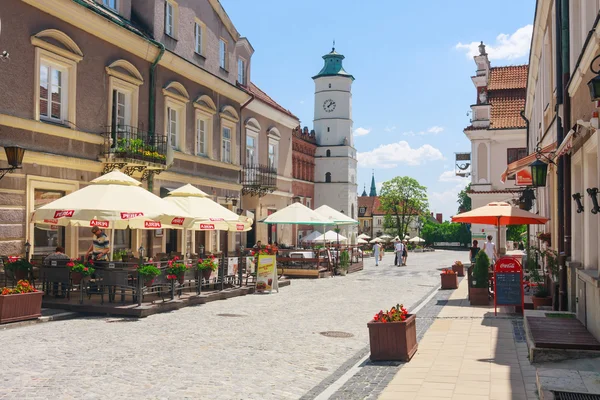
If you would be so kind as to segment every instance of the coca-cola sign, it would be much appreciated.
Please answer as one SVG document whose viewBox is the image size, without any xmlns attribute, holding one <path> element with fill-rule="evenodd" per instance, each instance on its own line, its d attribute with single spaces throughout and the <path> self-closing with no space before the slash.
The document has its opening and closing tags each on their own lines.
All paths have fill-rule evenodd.
<svg viewBox="0 0 600 400">
<path fill-rule="evenodd" d="M 63 217 L 69 218 L 73 216 L 74 214 L 74 210 L 56 210 L 54 216 L 55 219 L 60 218 L 65 218 Z"/>
<path fill-rule="evenodd" d="M 515 259 L 510 257 L 503 257 L 496 261 L 494 266 L 494 270 L 499 273 L 518 272 L 521 270 L 521 266 L 519 262 Z"/>
<path fill-rule="evenodd" d="M 183 225 L 185 218 L 183 218 L 177 217 L 179 218 L 174 218 L 171 222 L 172 225 Z"/>
<path fill-rule="evenodd" d="M 144 226 L 145 228 L 154 229 L 160 229 L 161 227 L 161 223 L 158 221 L 144 221 Z"/>
<path fill-rule="evenodd" d="M 200 229 L 203 230 L 213 230 L 215 229 L 215 225 L 213 224 L 207 224 L 201 223 L 200 225 Z"/>
<path fill-rule="evenodd" d="M 102 221 L 94 219 L 90 221 L 90 226 L 93 227 L 98 226 L 96 227 L 107 228 L 109 227 L 109 221 Z"/>
<path fill-rule="evenodd" d="M 120 215 L 122 220 L 125 220 L 134 218 L 145 215 L 142 213 L 144 212 L 121 212 Z"/>
</svg>

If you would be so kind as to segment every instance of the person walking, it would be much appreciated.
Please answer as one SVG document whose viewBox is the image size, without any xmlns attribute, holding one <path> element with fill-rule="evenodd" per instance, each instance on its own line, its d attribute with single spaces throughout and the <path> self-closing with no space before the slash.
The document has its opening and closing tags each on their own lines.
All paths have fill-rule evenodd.
<svg viewBox="0 0 600 400">
<path fill-rule="evenodd" d="M 375 259 L 376 266 L 380 265 L 379 264 L 380 258 L 380 248 L 379 243 L 375 242 L 372 248 L 374 257 Z"/>
<path fill-rule="evenodd" d="M 404 246 L 402 242 L 398 239 L 395 244 L 394 247 L 396 259 L 395 257 L 395 266 L 400 266 L 402 265 L 402 261 Z"/>
<path fill-rule="evenodd" d="M 488 257 L 492 266 L 494 265 L 497 258 L 497 253 L 495 243 L 492 242 L 492 236 L 488 234 L 487 238 L 487 242 L 484 243 L 483 248 L 484 251 Z"/>
<path fill-rule="evenodd" d="M 480 249 L 478 246 L 478 242 L 475 238 L 475 240 L 473 240 L 473 245 L 470 249 L 470 260 L 472 264 L 475 264 L 475 259 Z"/>
<path fill-rule="evenodd" d="M 406 266 L 407 257 L 408 253 L 407 244 L 407 240 L 404 240 L 403 243 L 402 263 L 403 266 Z"/>
</svg>

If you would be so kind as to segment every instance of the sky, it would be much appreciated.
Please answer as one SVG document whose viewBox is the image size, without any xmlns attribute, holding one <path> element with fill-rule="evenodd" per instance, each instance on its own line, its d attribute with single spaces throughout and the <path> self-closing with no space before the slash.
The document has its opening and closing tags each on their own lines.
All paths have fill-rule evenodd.
<svg viewBox="0 0 600 400">
<path fill-rule="evenodd" d="M 470 143 L 462 131 L 470 122 L 470 105 L 476 101 L 476 92 L 470 77 L 475 75 L 476 67 L 473 59 L 480 41 L 485 41 L 492 66 L 520 65 L 528 62 L 536 0 L 418 0 L 380 0 L 376 2 L 360 0 L 219 0 L 241 35 L 247 37 L 255 50 L 251 63 L 251 80 L 280 104 L 299 117 L 302 125 L 312 129 L 314 106 L 314 84 L 311 78 L 323 67 L 322 56 L 331 50 L 333 39 L 337 51 L 345 56 L 344 68 L 355 77 L 352 90 L 352 98 L 355 146 L 357 150 L 359 195 L 366 184 L 368 193 L 373 171 L 378 191 L 384 181 L 400 176 L 411 176 L 427 188 L 430 211 L 443 214 L 444 221 L 457 213 L 457 195 L 471 179 L 456 177 L 454 171 L 454 152 L 471 152 Z"/>
</svg>

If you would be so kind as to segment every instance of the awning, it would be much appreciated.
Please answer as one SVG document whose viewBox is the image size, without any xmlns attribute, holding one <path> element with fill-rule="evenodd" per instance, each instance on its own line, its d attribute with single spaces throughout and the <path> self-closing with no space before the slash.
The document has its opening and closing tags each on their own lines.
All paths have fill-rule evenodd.
<svg viewBox="0 0 600 400">
<path fill-rule="evenodd" d="M 501 176 L 501 182 L 505 183 L 508 176 L 512 175 L 521 170 L 527 167 L 536 160 L 536 153 L 532 153 L 508 165 L 505 171 Z M 541 152 L 546 155 L 551 152 L 555 150 L 557 146 L 557 142 L 555 142 L 543 148 L 542 148 Z"/>
<path fill-rule="evenodd" d="M 569 131 L 567 135 L 563 140 L 561 144 L 558 148 L 556 152 L 555 159 L 557 159 L 570 151 L 572 147 L 573 143 L 573 139 L 575 134 L 575 130 L 573 129 L 577 129 L 577 124 L 574 128 Z"/>
</svg>

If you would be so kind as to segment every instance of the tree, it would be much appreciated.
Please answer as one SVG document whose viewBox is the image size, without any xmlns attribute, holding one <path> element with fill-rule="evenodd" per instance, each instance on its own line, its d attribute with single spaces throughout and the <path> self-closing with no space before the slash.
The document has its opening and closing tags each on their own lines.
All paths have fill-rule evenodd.
<svg viewBox="0 0 600 400">
<path fill-rule="evenodd" d="M 507 229 L 507 240 L 515 242 L 522 242 L 524 239 L 523 235 L 526 231 L 527 229 L 527 225 L 509 225 Z"/>
<path fill-rule="evenodd" d="M 471 188 L 471 184 L 469 183 L 458 195 L 458 199 L 457 201 L 459 205 L 458 209 L 458 213 L 467 212 L 465 211 L 470 211 L 472 208 L 471 198 L 469 197 L 467 193 Z"/>
<path fill-rule="evenodd" d="M 403 177 L 396 177 L 389 181 L 384 182 L 380 194 L 380 199 L 381 207 L 385 214 L 384 225 L 385 228 L 395 231 L 400 238 L 403 238 L 412 220 L 416 218 L 426 210 L 428 209 L 427 188 L 419 184 L 419 182 L 413 178 L 405 176 Z"/>
<path fill-rule="evenodd" d="M 436 242 L 458 242 L 462 245 L 469 244 L 471 236 L 467 224 L 453 223 L 446 221 L 441 224 L 437 224 L 427 220 L 422 230 L 422 236 L 426 243 L 432 244 Z"/>
</svg>

